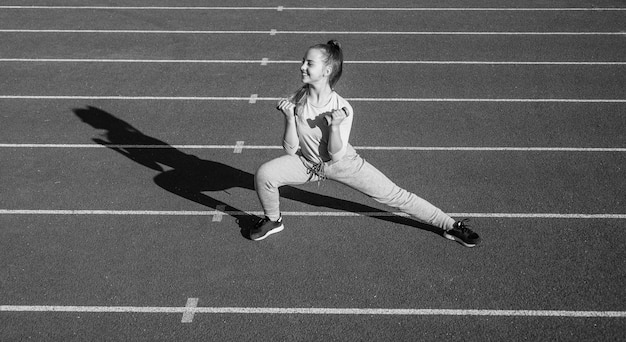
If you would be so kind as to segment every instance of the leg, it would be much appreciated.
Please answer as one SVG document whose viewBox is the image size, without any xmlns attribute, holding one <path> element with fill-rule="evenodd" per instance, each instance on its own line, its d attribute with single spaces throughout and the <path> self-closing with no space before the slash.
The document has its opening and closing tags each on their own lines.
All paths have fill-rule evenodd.
<svg viewBox="0 0 626 342">
<path fill-rule="evenodd" d="M 284 185 L 296 185 L 306 183 L 309 179 L 309 175 L 306 168 L 298 156 L 286 155 L 272 160 L 262 165 L 257 171 L 255 175 L 255 185 L 257 193 L 265 214 L 270 220 L 275 221 L 279 219 L 280 215 L 280 198 L 278 188 Z"/>
<path fill-rule="evenodd" d="M 357 155 L 354 159 L 344 160 L 332 165 L 327 168 L 327 174 L 328 178 L 338 181 L 364 193 L 379 202 L 399 210 L 410 215 L 419 221 L 447 230 L 452 229 L 455 221 L 441 210 L 430 203 L 414 194 L 399 187 L 380 171 Z"/>
</svg>

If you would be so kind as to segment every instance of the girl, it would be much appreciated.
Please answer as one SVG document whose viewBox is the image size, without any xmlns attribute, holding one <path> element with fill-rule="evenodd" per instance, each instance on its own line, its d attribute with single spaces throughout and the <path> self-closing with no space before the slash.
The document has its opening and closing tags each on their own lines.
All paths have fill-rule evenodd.
<svg viewBox="0 0 626 342">
<path fill-rule="evenodd" d="M 333 90 L 342 73 L 343 54 L 339 42 L 332 40 L 325 44 L 311 46 L 307 51 L 300 69 L 303 86 L 289 98 L 280 101 L 277 108 L 284 116 L 284 128 L 283 147 L 287 154 L 263 164 L 255 173 L 255 187 L 266 216 L 250 231 L 250 238 L 256 241 L 261 240 L 272 234 L 282 231 L 284 227 L 280 213 L 278 188 L 284 185 L 294 185 L 329 179 L 343 183 L 371 197 L 377 201 L 406 213 L 419 221 L 441 228 L 445 237 L 457 241 L 467 247 L 474 247 L 480 240 L 479 236 L 467 227 L 464 220 L 456 221 L 425 200 L 399 187 L 373 166 L 360 157 L 348 142 L 354 117 L 351 105 Z"/>
</svg>

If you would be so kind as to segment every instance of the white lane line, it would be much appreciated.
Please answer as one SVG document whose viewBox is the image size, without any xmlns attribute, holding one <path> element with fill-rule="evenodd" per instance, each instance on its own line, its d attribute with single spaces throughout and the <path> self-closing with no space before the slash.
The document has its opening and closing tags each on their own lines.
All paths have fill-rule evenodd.
<svg viewBox="0 0 626 342">
<path fill-rule="evenodd" d="M 31 62 L 54 63 L 191 63 L 218 64 L 239 64 L 278 63 L 270 61 L 266 57 L 259 61 L 260 60 L 200 60 L 186 59 L 176 60 L 154 59 L 83 59 L 61 58 L 0 58 L 0 62 Z"/>
<path fill-rule="evenodd" d="M 219 210 L 205 211 L 174 211 L 152 210 L 79 210 L 37 209 L 0 209 L 0 215 L 103 215 L 142 216 L 213 216 L 226 214 L 234 216 L 241 215 L 252 215 L 259 216 L 264 213 L 261 211 L 223 211 Z M 567 214 L 561 213 L 446 213 L 454 217 L 481 218 L 512 218 L 535 219 L 626 219 L 626 214 L 596 214 L 574 213 Z M 355 212 L 333 211 L 313 211 L 309 212 L 297 211 L 286 211 L 281 213 L 283 216 L 308 217 L 356 217 L 360 216 L 373 217 L 386 217 L 395 216 L 408 217 L 409 215 L 399 212 Z"/>
<path fill-rule="evenodd" d="M 581 7 L 564 7 L 542 8 L 538 7 L 534 8 L 524 7 L 515 8 L 493 7 L 333 7 L 318 8 L 308 7 L 285 7 L 284 10 L 323 11 L 435 11 L 491 11 L 495 12 L 500 11 L 510 12 L 511 11 L 544 11 L 621 11 L 626 10 L 626 8 L 614 7 L 591 8 Z"/>
<path fill-rule="evenodd" d="M 193 320 L 196 310 L 199 299 L 197 298 L 188 298 L 187 302 L 185 306 L 186 311 L 183 311 L 183 315 L 181 321 L 181 323 L 191 323 Z"/>
<path fill-rule="evenodd" d="M 547 98 L 543 99 L 505 98 L 496 99 L 480 98 L 347 98 L 347 100 L 355 101 L 374 102 L 498 102 L 543 103 L 626 103 L 626 99 L 560 99 L 556 98 L 552 99 Z"/>
<path fill-rule="evenodd" d="M 431 60 L 433 61 L 345 61 L 346 64 L 396 64 L 409 65 L 413 64 L 424 65 L 626 65 L 626 62 L 604 62 L 600 61 L 596 62 L 590 61 L 437 61 Z M 275 63 L 278 63 L 282 61 L 277 61 Z M 293 63 L 301 63 L 295 61 Z"/>
<path fill-rule="evenodd" d="M 626 32 L 552 32 L 520 31 L 277 31 L 277 34 L 314 34 L 325 35 L 329 34 L 340 35 L 463 35 L 512 35 L 523 36 L 527 35 L 554 36 L 571 36 L 602 35 L 626 35 Z"/>
<path fill-rule="evenodd" d="M 385 150 L 408 151 L 509 151 L 532 152 L 626 152 L 626 148 L 589 148 L 567 147 L 394 147 L 372 146 L 355 146 L 355 148 L 362 150 Z"/>
<path fill-rule="evenodd" d="M 173 313 L 214 314 L 285 314 L 316 315 L 369 315 L 424 316 L 492 316 L 509 317 L 513 316 L 522 317 L 566 317 L 589 318 L 626 318 L 626 311 L 584 311 L 562 310 L 501 310 L 479 309 L 402 309 L 380 308 L 318 308 L 254 307 L 153 307 L 129 306 L 63 306 L 41 305 L 0 305 L 0 312 L 49 312 L 114 313 Z"/>
<path fill-rule="evenodd" d="M 474 151 L 478 152 L 482 151 L 523 152 L 626 152 L 626 147 L 523 147 L 462 147 L 412 146 L 354 146 L 356 150 L 405 151 Z M 142 149 L 168 149 L 172 148 L 181 149 L 233 149 L 234 153 L 241 153 L 243 149 L 264 150 L 278 150 L 284 147 L 277 145 L 244 145 L 244 141 L 238 142 L 234 145 L 139 145 L 117 144 L 106 145 L 94 144 L 22 144 L 0 143 L 0 148 L 96 148 Z"/>
<path fill-rule="evenodd" d="M 276 11 L 284 8 L 283 6 L 275 7 L 241 7 L 207 6 L 56 6 L 34 5 L 9 5 L 5 6 L 0 6 L 0 9 L 38 9 L 79 10 L 269 10 Z"/>
<path fill-rule="evenodd" d="M 253 97 L 229 97 L 207 96 L 107 96 L 85 95 L 0 95 L 0 100 L 106 100 L 124 100 L 128 101 L 132 100 L 143 101 L 245 101 L 250 102 Z M 626 99 L 573 99 L 545 98 L 541 99 L 525 98 L 346 98 L 346 100 L 364 102 L 501 102 L 524 103 L 626 103 Z M 281 99 L 280 97 L 255 97 L 253 101 L 277 101 Z"/>
<path fill-rule="evenodd" d="M 6 5 L 0 7 L 0 9 L 46 9 L 69 10 L 193 10 L 251 10 L 292 11 L 395 11 L 393 12 L 402 11 L 589 11 L 593 12 L 604 11 L 624 11 L 626 8 L 614 7 L 529 7 L 508 8 L 502 7 L 287 7 L 283 6 L 273 7 L 235 7 L 213 6 L 55 6 L 33 5 Z"/>
<path fill-rule="evenodd" d="M 344 61 L 344 64 L 351 64 L 368 65 L 366 64 L 383 65 L 511 65 L 515 66 L 524 65 L 574 66 L 605 66 L 626 65 L 626 62 L 614 61 L 433 61 L 406 60 L 390 61 L 364 61 Z M 185 63 L 192 64 L 259 64 L 259 60 L 214 60 L 180 59 L 175 60 L 167 59 L 83 59 L 61 58 L 0 58 L 0 62 L 5 63 L 147 63 L 177 63 L 181 64 Z M 271 60 L 267 58 L 261 58 L 260 65 L 265 66 L 271 64 L 300 64 L 300 61 L 292 60 Z"/>
<path fill-rule="evenodd" d="M 63 96 L 48 96 L 26 95 L 0 95 L 0 99 L 37 100 L 37 99 L 42 100 L 131 100 L 150 101 L 154 100 L 177 101 L 245 101 L 249 102 L 252 98 L 250 96 L 244 97 L 229 97 L 207 96 L 88 96 L 77 95 Z M 271 99 L 269 98 L 258 98 L 255 100 L 261 100 L 266 101 Z"/>
<path fill-rule="evenodd" d="M 124 34 L 269 34 L 273 31 L 278 34 L 277 30 L 267 31 L 254 31 L 256 30 L 242 31 L 208 30 L 130 30 L 108 29 L 0 29 L 0 33 L 78 33 L 76 34 L 85 33 L 90 34 L 95 33 L 99 34 L 101 33 Z"/>
<path fill-rule="evenodd" d="M 281 31 L 274 29 L 267 31 L 252 30 L 248 31 L 206 30 L 148 30 L 94 29 L 0 29 L 0 33 L 48 33 L 63 34 L 67 33 L 76 34 L 214 34 L 263 34 L 272 36 L 281 34 L 300 35 L 408 35 L 460 35 L 464 36 L 471 35 L 504 35 L 525 36 L 529 35 L 550 36 L 587 36 L 612 35 L 619 36 L 626 35 L 626 32 L 550 32 L 524 31 Z"/>
<path fill-rule="evenodd" d="M 243 145 L 243 143 L 240 145 L 166 145 L 136 145 L 114 144 L 104 146 L 99 144 L 0 144 L 0 148 L 111 148 L 134 149 L 169 149 L 171 148 L 182 149 L 239 149 L 237 148 L 246 149 L 257 149 L 266 150 L 281 149 L 284 147 L 276 145 L 275 146 L 267 145 Z"/>
</svg>

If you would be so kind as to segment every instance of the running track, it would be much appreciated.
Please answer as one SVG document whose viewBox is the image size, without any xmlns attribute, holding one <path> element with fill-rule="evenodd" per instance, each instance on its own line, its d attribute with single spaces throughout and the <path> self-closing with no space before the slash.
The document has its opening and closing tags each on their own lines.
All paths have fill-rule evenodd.
<svg viewBox="0 0 626 342">
<path fill-rule="evenodd" d="M 616 3 L 556 2 L 549 8 L 532 0 L 507 9 L 494 2 L 373 3 L 347 2 L 338 7 L 325 2 L 266 4 L 232 2 L 211 4 L 161 1 L 118 4 L 73 2 L 9 2 L 0 5 L 0 69 L 1 137 L 0 224 L 1 261 L 0 334 L 3 340 L 476 340 L 622 340 L 625 328 L 625 241 L 619 233 L 624 224 L 626 148 L 624 26 L 626 11 Z M 286 231 L 257 244 L 242 236 L 261 210 L 250 184 L 255 168 L 280 153 L 281 118 L 273 109 L 276 100 L 298 85 L 298 64 L 307 46 L 336 37 L 344 44 L 347 62 L 338 91 L 352 102 L 357 116 L 351 140 L 362 155 L 396 181 L 458 217 L 470 217 L 485 243 L 471 250 L 445 240 L 430 229 L 394 214 L 350 189 L 330 182 L 283 190 Z"/>
</svg>

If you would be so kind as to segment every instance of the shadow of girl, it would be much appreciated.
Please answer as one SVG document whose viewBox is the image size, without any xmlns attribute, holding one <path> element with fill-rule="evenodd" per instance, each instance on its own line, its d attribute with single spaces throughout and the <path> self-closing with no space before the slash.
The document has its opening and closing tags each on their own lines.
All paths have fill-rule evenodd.
<svg viewBox="0 0 626 342">
<path fill-rule="evenodd" d="M 94 142 L 107 147 L 144 166 L 159 172 L 153 181 L 162 188 L 184 198 L 215 210 L 223 210 L 228 214 L 236 218 L 243 236 L 249 239 L 248 232 L 260 218 L 258 218 L 203 193 L 222 191 L 234 188 L 241 188 L 255 191 L 253 174 L 216 161 L 202 159 L 183 152 L 160 140 L 146 135 L 126 122 L 103 110 L 89 106 L 72 110 L 81 120 L 96 129 L 104 130 L 100 138 L 93 138 Z M 405 217 L 391 216 L 385 211 L 361 204 L 314 193 L 289 186 L 285 186 L 280 189 L 282 197 L 305 203 L 310 205 L 357 213 L 369 212 L 379 219 L 395 223 L 403 224 L 438 233 L 438 229 L 423 224 Z M 166 171 L 163 166 L 172 168 Z"/>
</svg>

